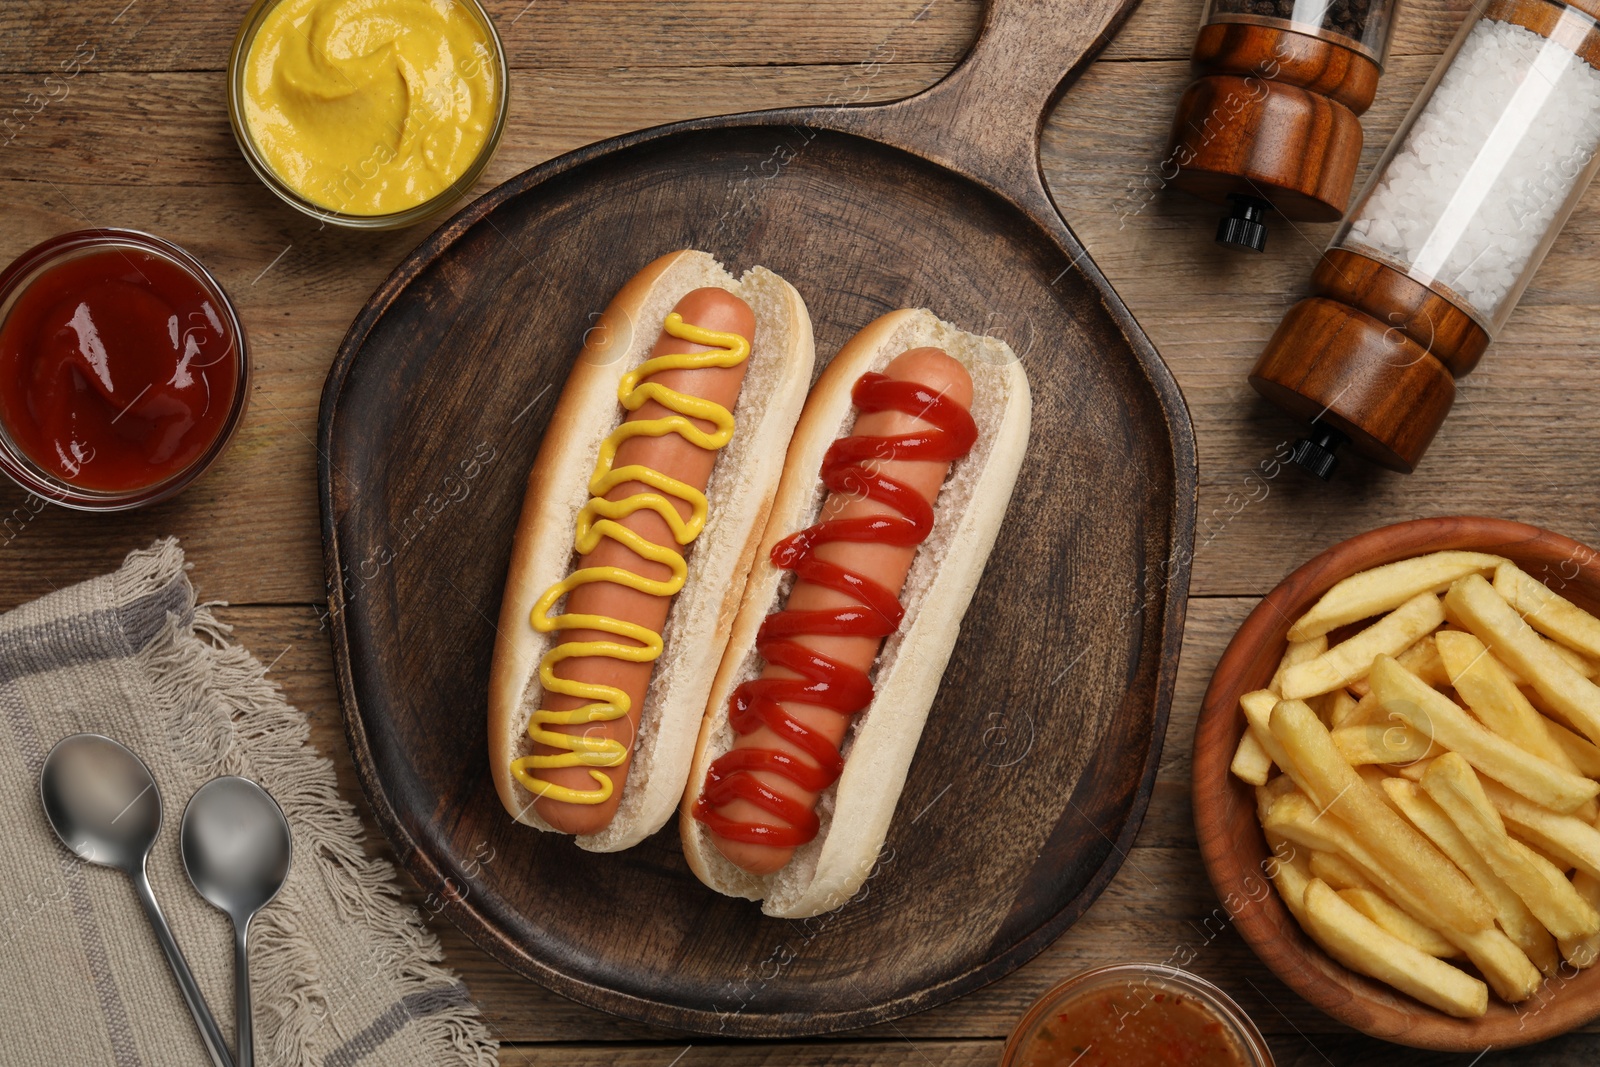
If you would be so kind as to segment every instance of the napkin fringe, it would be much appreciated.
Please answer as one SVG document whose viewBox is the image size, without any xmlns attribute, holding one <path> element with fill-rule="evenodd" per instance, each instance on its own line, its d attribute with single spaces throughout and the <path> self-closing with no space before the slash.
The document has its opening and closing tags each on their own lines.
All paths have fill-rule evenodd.
<svg viewBox="0 0 1600 1067">
<path fill-rule="evenodd" d="M 400 1015 L 378 1035 L 353 1034 L 339 1019 L 340 988 L 329 988 L 319 953 L 297 927 L 302 905 L 293 883 L 252 924 L 252 939 L 268 947 L 252 955 L 259 1042 L 270 1051 L 269 1062 L 315 1067 L 332 1053 L 339 1062 L 353 1062 L 373 1050 L 375 1062 L 384 1062 L 378 1044 L 406 1024 L 451 1049 L 461 1065 L 493 1067 L 499 1046 L 453 972 L 441 965 L 442 951 L 417 909 L 403 903 L 392 864 L 367 854 L 362 844 L 364 829 L 353 807 L 339 796 L 332 762 L 307 750 L 310 730 L 308 719 L 283 699 L 281 688 L 248 650 L 229 642 L 233 628 L 214 616 L 215 602 L 196 606 L 183 617 L 171 612 L 155 638 L 139 652 L 172 746 L 212 774 L 242 774 L 256 779 L 280 802 L 294 830 L 297 865 L 311 863 L 330 892 L 341 921 L 367 926 L 375 938 L 370 961 L 343 980 L 344 989 L 358 987 L 368 973 L 387 972 L 405 993 L 395 1009 Z M 130 555 L 123 571 L 130 592 L 141 593 L 187 579 L 183 553 L 174 538 Z"/>
</svg>

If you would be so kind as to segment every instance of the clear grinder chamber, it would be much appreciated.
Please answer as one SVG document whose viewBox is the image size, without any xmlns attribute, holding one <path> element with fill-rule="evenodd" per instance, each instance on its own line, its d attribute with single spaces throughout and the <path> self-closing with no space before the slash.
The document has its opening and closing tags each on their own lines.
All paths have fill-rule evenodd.
<svg viewBox="0 0 1600 1067">
<path fill-rule="evenodd" d="M 1313 275 L 1312 296 L 1296 304 L 1283 319 L 1249 376 L 1253 388 L 1286 412 L 1313 425 L 1313 433 L 1297 447 L 1296 461 L 1324 478 L 1331 476 L 1341 443 L 1384 467 L 1408 473 L 1417 465 L 1454 401 L 1454 379 L 1470 372 L 1506 319 L 1600 164 L 1600 0 L 1490 0 L 1453 41 Z"/>
</svg>

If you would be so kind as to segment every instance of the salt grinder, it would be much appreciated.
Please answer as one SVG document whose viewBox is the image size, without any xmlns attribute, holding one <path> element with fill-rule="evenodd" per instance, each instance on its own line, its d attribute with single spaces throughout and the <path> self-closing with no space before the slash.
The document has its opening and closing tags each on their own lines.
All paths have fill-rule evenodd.
<svg viewBox="0 0 1600 1067">
<path fill-rule="evenodd" d="M 1360 198 L 1314 271 L 1311 296 L 1290 308 L 1252 370 L 1249 381 L 1261 395 L 1313 428 L 1293 454 L 1298 464 L 1327 479 L 1342 443 L 1386 468 L 1409 473 L 1419 462 L 1454 401 L 1456 378 L 1471 372 L 1514 306 L 1600 164 L 1600 0 L 1491 0 L 1458 34 L 1377 166 Z"/>
<path fill-rule="evenodd" d="M 1192 58 L 1201 74 L 1181 98 L 1160 175 L 1168 184 L 1214 203 L 1232 205 L 1217 234 L 1218 242 L 1259 252 L 1265 248 L 1269 208 L 1292 220 L 1331 222 L 1340 218 L 1347 206 L 1364 140 L 1358 116 L 1372 104 L 1398 0 L 1208 0 Z"/>
</svg>

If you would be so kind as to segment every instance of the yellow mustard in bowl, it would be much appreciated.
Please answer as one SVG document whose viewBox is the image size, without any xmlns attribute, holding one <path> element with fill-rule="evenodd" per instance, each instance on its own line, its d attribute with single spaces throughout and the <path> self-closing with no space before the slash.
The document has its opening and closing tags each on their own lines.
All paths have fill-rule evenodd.
<svg viewBox="0 0 1600 1067">
<path fill-rule="evenodd" d="M 495 130 L 505 88 L 488 29 L 469 5 L 453 0 L 283 0 L 266 13 L 250 43 L 242 79 L 244 121 L 258 154 L 284 184 L 310 203 L 350 216 L 383 216 L 417 207 L 444 192 L 474 164 Z"/>
</svg>

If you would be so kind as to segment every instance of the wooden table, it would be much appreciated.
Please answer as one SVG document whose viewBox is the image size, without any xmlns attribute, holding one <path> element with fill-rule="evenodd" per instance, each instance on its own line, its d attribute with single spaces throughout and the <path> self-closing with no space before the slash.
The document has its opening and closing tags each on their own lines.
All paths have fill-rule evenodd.
<svg viewBox="0 0 1600 1067">
<path fill-rule="evenodd" d="M 1260 965 L 1231 929 L 1198 864 L 1187 797 L 1190 747 L 1199 697 L 1225 642 L 1258 596 L 1304 559 L 1338 538 L 1420 514 L 1478 513 L 1524 520 L 1600 545 L 1594 514 L 1600 450 L 1590 412 L 1600 396 L 1593 331 L 1600 325 L 1600 188 L 1587 196 L 1480 370 L 1462 382 L 1455 410 L 1418 474 L 1404 478 L 1351 461 L 1335 485 L 1319 485 L 1278 463 L 1297 429 L 1248 390 L 1243 376 L 1283 311 L 1301 295 L 1333 226 L 1275 225 L 1267 255 L 1240 255 L 1213 246 L 1214 209 L 1156 189 L 1167 124 L 1184 84 L 1201 0 L 1148 0 L 1063 101 L 1048 127 L 1044 165 L 1062 211 L 1178 376 L 1193 414 L 1202 462 L 1199 525 L 1182 668 L 1156 791 L 1137 843 L 1110 889 L 1066 936 L 1012 976 L 955 1003 L 897 1022 L 807 1043 L 729 1044 L 654 1030 L 576 1006 L 503 970 L 445 923 L 434 927 L 504 1045 L 505 1064 L 712 1065 L 992 1064 L 1012 1023 L 1046 987 L 1082 968 L 1126 959 L 1177 960 L 1226 988 L 1262 1026 L 1282 1064 L 1469 1063 L 1473 1059 L 1408 1053 L 1352 1034 L 1303 1004 Z M 223 68 L 247 0 L 182 5 L 143 0 L 12 0 L 0 8 L 0 143 L 0 261 L 55 233 L 90 225 L 142 228 L 180 242 L 211 267 L 235 299 L 252 341 L 256 375 L 251 410 L 235 445 L 215 470 L 176 501 L 124 517 L 69 514 L 0 487 L 0 609 L 103 571 L 160 534 L 182 537 L 201 597 L 232 602 L 222 614 L 312 722 L 315 744 L 336 762 L 344 795 L 364 810 L 342 734 L 320 608 L 325 597 L 316 514 L 314 428 L 321 382 L 345 328 L 370 292 L 424 232 L 368 236 L 322 230 L 280 204 L 246 169 L 227 126 Z M 977 32 L 979 0 L 772 0 L 762 5 L 634 0 L 489 0 L 513 64 L 510 129 L 479 191 L 565 150 L 635 128 L 700 115 L 801 103 L 892 99 L 931 84 L 958 59 Z M 1406 0 L 1384 80 L 1366 123 L 1370 168 L 1468 8 L 1464 0 Z M 1599 1027 L 1586 1034 L 1477 1062 L 1593 1063 L 1600 1053 Z"/>
</svg>

